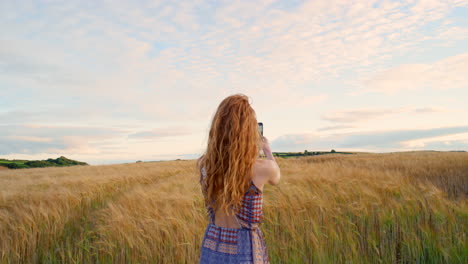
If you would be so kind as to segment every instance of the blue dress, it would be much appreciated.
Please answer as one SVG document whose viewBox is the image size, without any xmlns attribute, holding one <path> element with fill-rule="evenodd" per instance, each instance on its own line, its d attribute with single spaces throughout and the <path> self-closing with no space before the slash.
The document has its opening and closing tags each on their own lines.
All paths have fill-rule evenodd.
<svg viewBox="0 0 468 264">
<path fill-rule="evenodd" d="M 203 237 L 199 262 L 201 264 L 215 263 L 230 264 L 250 264 L 269 263 L 268 253 L 266 247 L 263 234 L 259 227 L 263 219 L 262 204 L 263 193 L 254 184 L 251 179 L 251 185 L 243 197 L 241 208 L 238 213 L 234 215 L 237 221 L 242 228 L 233 228 L 221 227 L 214 224 L 214 211 L 212 207 L 206 205 L 210 220 Z M 202 186 L 203 193 L 205 196 L 205 187 L 200 178 L 200 183 Z M 202 177 L 206 178 L 206 171 L 202 167 Z"/>
</svg>

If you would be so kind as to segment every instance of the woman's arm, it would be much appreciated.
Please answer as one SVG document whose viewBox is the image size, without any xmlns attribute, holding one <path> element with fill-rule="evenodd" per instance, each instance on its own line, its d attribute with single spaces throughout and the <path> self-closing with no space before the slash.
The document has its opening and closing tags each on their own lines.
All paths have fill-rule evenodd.
<svg viewBox="0 0 468 264">
<path fill-rule="evenodd" d="M 277 185 L 280 181 L 281 176 L 280 169 L 277 163 L 275 158 L 272 153 L 269 143 L 268 139 L 265 137 L 263 137 L 263 151 L 268 161 L 266 167 L 265 166 L 266 173 L 268 176 L 268 183 L 273 185 Z"/>
</svg>

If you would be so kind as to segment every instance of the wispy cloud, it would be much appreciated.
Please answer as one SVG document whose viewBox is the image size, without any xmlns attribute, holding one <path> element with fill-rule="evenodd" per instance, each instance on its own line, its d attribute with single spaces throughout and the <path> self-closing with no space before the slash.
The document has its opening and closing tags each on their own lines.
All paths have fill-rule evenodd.
<svg viewBox="0 0 468 264">
<path fill-rule="evenodd" d="M 464 53 L 458 55 L 452 56 L 430 64 L 406 64 L 390 69 L 388 69 L 376 74 L 371 78 L 363 81 L 362 86 L 367 87 L 354 93 L 370 92 L 382 92 L 388 94 L 393 94 L 402 90 L 413 90 L 436 89 L 447 90 L 461 88 L 468 88 L 468 77 L 466 74 L 468 71 L 468 53 Z M 468 30 L 465 34 L 468 35 Z"/>
<path fill-rule="evenodd" d="M 335 125 L 331 126 L 327 126 L 318 128 L 317 131 L 325 131 L 334 130 L 350 128 L 354 128 L 354 126 L 342 125 Z"/>
<path fill-rule="evenodd" d="M 322 119 L 333 122 L 348 123 L 352 123 L 365 121 L 369 120 L 374 119 L 384 118 L 388 116 L 405 113 L 430 113 L 448 111 L 448 110 L 438 107 L 401 107 L 397 108 L 375 108 L 357 109 L 343 110 L 337 111 L 323 115 Z"/>
<path fill-rule="evenodd" d="M 468 133 L 460 133 L 458 134 L 453 134 L 438 136 L 428 137 L 420 139 L 412 139 L 400 142 L 400 145 L 406 148 L 416 148 L 437 149 L 441 149 L 464 150 L 468 145 Z"/>
<path fill-rule="evenodd" d="M 464 149 L 468 140 L 468 126 L 458 126 L 456 127 L 446 127 L 426 129 L 412 129 L 402 130 L 372 131 L 345 133 L 337 133 L 329 135 L 323 135 L 310 133 L 304 134 L 291 134 L 281 136 L 272 142 L 272 146 L 280 151 L 300 151 L 305 149 L 312 150 L 317 149 L 321 150 L 338 149 L 346 150 L 361 149 L 367 149 L 373 151 L 389 151 L 419 149 L 423 149 L 428 146 L 444 146 L 443 150 L 456 150 Z M 444 142 L 450 142 L 450 144 L 444 144 Z M 463 143 L 458 146 L 457 143 Z"/>
<path fill-rule="evenodd" d="M 107 145 L 114 139 L 122 136 L 128 132 L 124 130 L 104 127 L 68 126 L 23 125 L 0 125 L 0 155 L 15 154 L 13 153 L 24 154 L 35 154 L 49 152 L 76 152 L 74 153 L 99 152 L 100 147 Z"/>
<path fill-rule="evenodd" d="M 169 127 L 157 128 L 150 130 L 145 131 L 141 131 L 134 133 L 128 135 L 128 138 L 143 139 L 157 139 L 171 137 L 175 137 L 184 135 L 188 135 L 192 132 L 190 128 L 181 126 L 176 126 L 178 127 Z"/>
</svg>

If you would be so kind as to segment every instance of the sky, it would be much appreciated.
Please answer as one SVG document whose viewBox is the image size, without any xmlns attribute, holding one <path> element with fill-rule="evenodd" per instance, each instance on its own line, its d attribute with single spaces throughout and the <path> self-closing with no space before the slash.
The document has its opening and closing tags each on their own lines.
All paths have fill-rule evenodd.
<svg viewBox="0 0 468 264">
<path fill-rule="evenodd" d="M 210 123 L 218 105 L 227 96 L 238 93 L 247 95 L 259 121 L 264 123 L 264 135 L 270 140 L 272 151 L 358 151 L 385 152 L 423 150 L 468 150 L 468 0 L 354 1 L 350 0 L 278 1 L 197 1 L 12 1 L 0 0 L 0 158 L 15 159 L 46 159 L 60 156 L 96 164 L 175 159 L 195 159 L 205 151 Z"/>
</svg>

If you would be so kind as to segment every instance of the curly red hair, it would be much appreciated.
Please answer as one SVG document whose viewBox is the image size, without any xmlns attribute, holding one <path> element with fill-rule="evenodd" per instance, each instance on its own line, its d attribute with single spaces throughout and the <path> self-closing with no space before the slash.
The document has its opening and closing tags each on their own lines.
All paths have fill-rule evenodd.
<svg viewBox="0 0 468 264">
<path fill-rule="evenodd" d="M 204 167 L 206 171 L 206 177 L 204 181 L 200 177 L 200 182 L 206 186 L 206 192 L 204 192 L 205 204 L 210 204 L 215 211 L 220 208 L 228 215 L 230 215 L 229 209 L 231 206 L 236 213 L 239 210 L 244 193 L 248 190 L 252 174 L 253 166 L 258 156 L 260 150 L 261 136 L 258 130 L 256 114 L 250 104 L 247 96 L 243 94 L 235 94 L 225 98 L 218 107 L 211 124 L 207 146 L 205 153 L 198 160 L 197 167 L 199 172 Z"/>
</svg>

